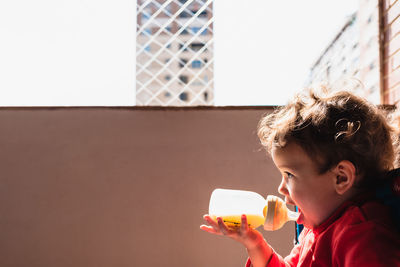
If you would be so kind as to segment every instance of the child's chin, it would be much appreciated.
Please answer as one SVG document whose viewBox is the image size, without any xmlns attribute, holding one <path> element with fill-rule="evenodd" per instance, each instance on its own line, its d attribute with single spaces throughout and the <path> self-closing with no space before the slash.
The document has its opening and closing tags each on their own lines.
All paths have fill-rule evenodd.
<svg viewBox="0 0 400 267">
<path fill-rule="evenodd" d="M 300 209 L 299 212 L 300 214 L 297 220 L 296 221 L 297 224 L 304 224 L 304 216 L 302 212 L 301 211 Z"/>
</svg>

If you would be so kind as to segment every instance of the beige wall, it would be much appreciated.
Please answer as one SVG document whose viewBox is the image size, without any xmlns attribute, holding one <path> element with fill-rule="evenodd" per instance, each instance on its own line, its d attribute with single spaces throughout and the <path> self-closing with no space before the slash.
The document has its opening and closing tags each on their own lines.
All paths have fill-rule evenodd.
<svg viewBox="0 0 400 267">
<path fill-rule="evenodd" d="M 267 108 L 204 108 L 174 109 L 104 108 L 0 108 L 1 177 L 0 182 L 0 266 L 58 266 L 97 266 L 192 266 L 243 266 L 246 256 L 244 249 L 233 241 L 207 234 L 198 228 L 203 223 L 202 215 L 207 212 L 209 196 L 215 187 L 252 190 L 264 195 L 276 193 L 279 176 L 272 163 L 260 146 L 256 136 L 256 125 L 262 114 L 272 109 Z M 280 231 L 268 232 L 261 230 L 279 252 L 285 255 L 290 251 L 294 234 L 294 226 L 291 222 Z"/>
</svg>

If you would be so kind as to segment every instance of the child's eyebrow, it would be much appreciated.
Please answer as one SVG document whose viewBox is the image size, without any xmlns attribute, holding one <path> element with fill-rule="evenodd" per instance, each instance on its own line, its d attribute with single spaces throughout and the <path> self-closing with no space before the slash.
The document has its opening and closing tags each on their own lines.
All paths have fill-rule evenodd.
<svg viewBox="0 0 400 267">
<path fill-rule="evenodd" d="M 285 169 L 296 170 L 296 171 L 301 170 L 304 165 L 302 162 L 293 162 L 295 163 L 290 163 L 284 164 L 277 166 L 281 169 Z"/>
<path fill-rule="evenodd" d="M 278 168 L 281 169 L 297 170 L 301 169 L 301 166 L 303 165 L 299 164 L 285 164 L 283 165 L 279 165 Z"/>
</svg>

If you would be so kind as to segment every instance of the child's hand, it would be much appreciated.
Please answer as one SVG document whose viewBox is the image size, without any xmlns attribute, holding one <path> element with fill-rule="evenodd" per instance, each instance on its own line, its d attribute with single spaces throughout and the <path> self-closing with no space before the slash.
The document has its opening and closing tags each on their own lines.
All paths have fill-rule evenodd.
<svg viewBox="0 0 400 267">
<path fill-rule="evenodd" d="M 220 217 L 217 218 L 217 221 L 215 221 L 208 215 L 202 216 L 209 225 L 201 225 L 199 228 L 209 233 L 219 235 L 224 235 L 229 237 L 241 243 L 249 250 L 251 250 L 264 245 L 266 242 L 263 237 L 261 233 L 253 229 L 248 226 L 247 219 L 246 215 L 242 215 L 241 220 L 241 226 L 236 228 L 231 228 L 226 225 Z"/>
</svg>

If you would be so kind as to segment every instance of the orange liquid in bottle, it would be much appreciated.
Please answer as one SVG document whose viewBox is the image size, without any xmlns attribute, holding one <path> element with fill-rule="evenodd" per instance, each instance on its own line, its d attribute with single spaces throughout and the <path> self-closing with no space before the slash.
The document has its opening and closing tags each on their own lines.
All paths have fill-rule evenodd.
<svg viewBox="0 0 400 267">
<path fill-rule="evenodd" d="M 248 214 L 249 215 L 246 215 L 248 226 L 254 229 L 264 224 L 265 218 L 265 216 Z M 223 220 L 224 223 L 229 227 L 236 228 L 241 226 L 241 215 L 229 215 L 225 216 L 220 216 Z M 213 220 L 216 220 L 217 216 L 210 215 Z"/>
</svg>

